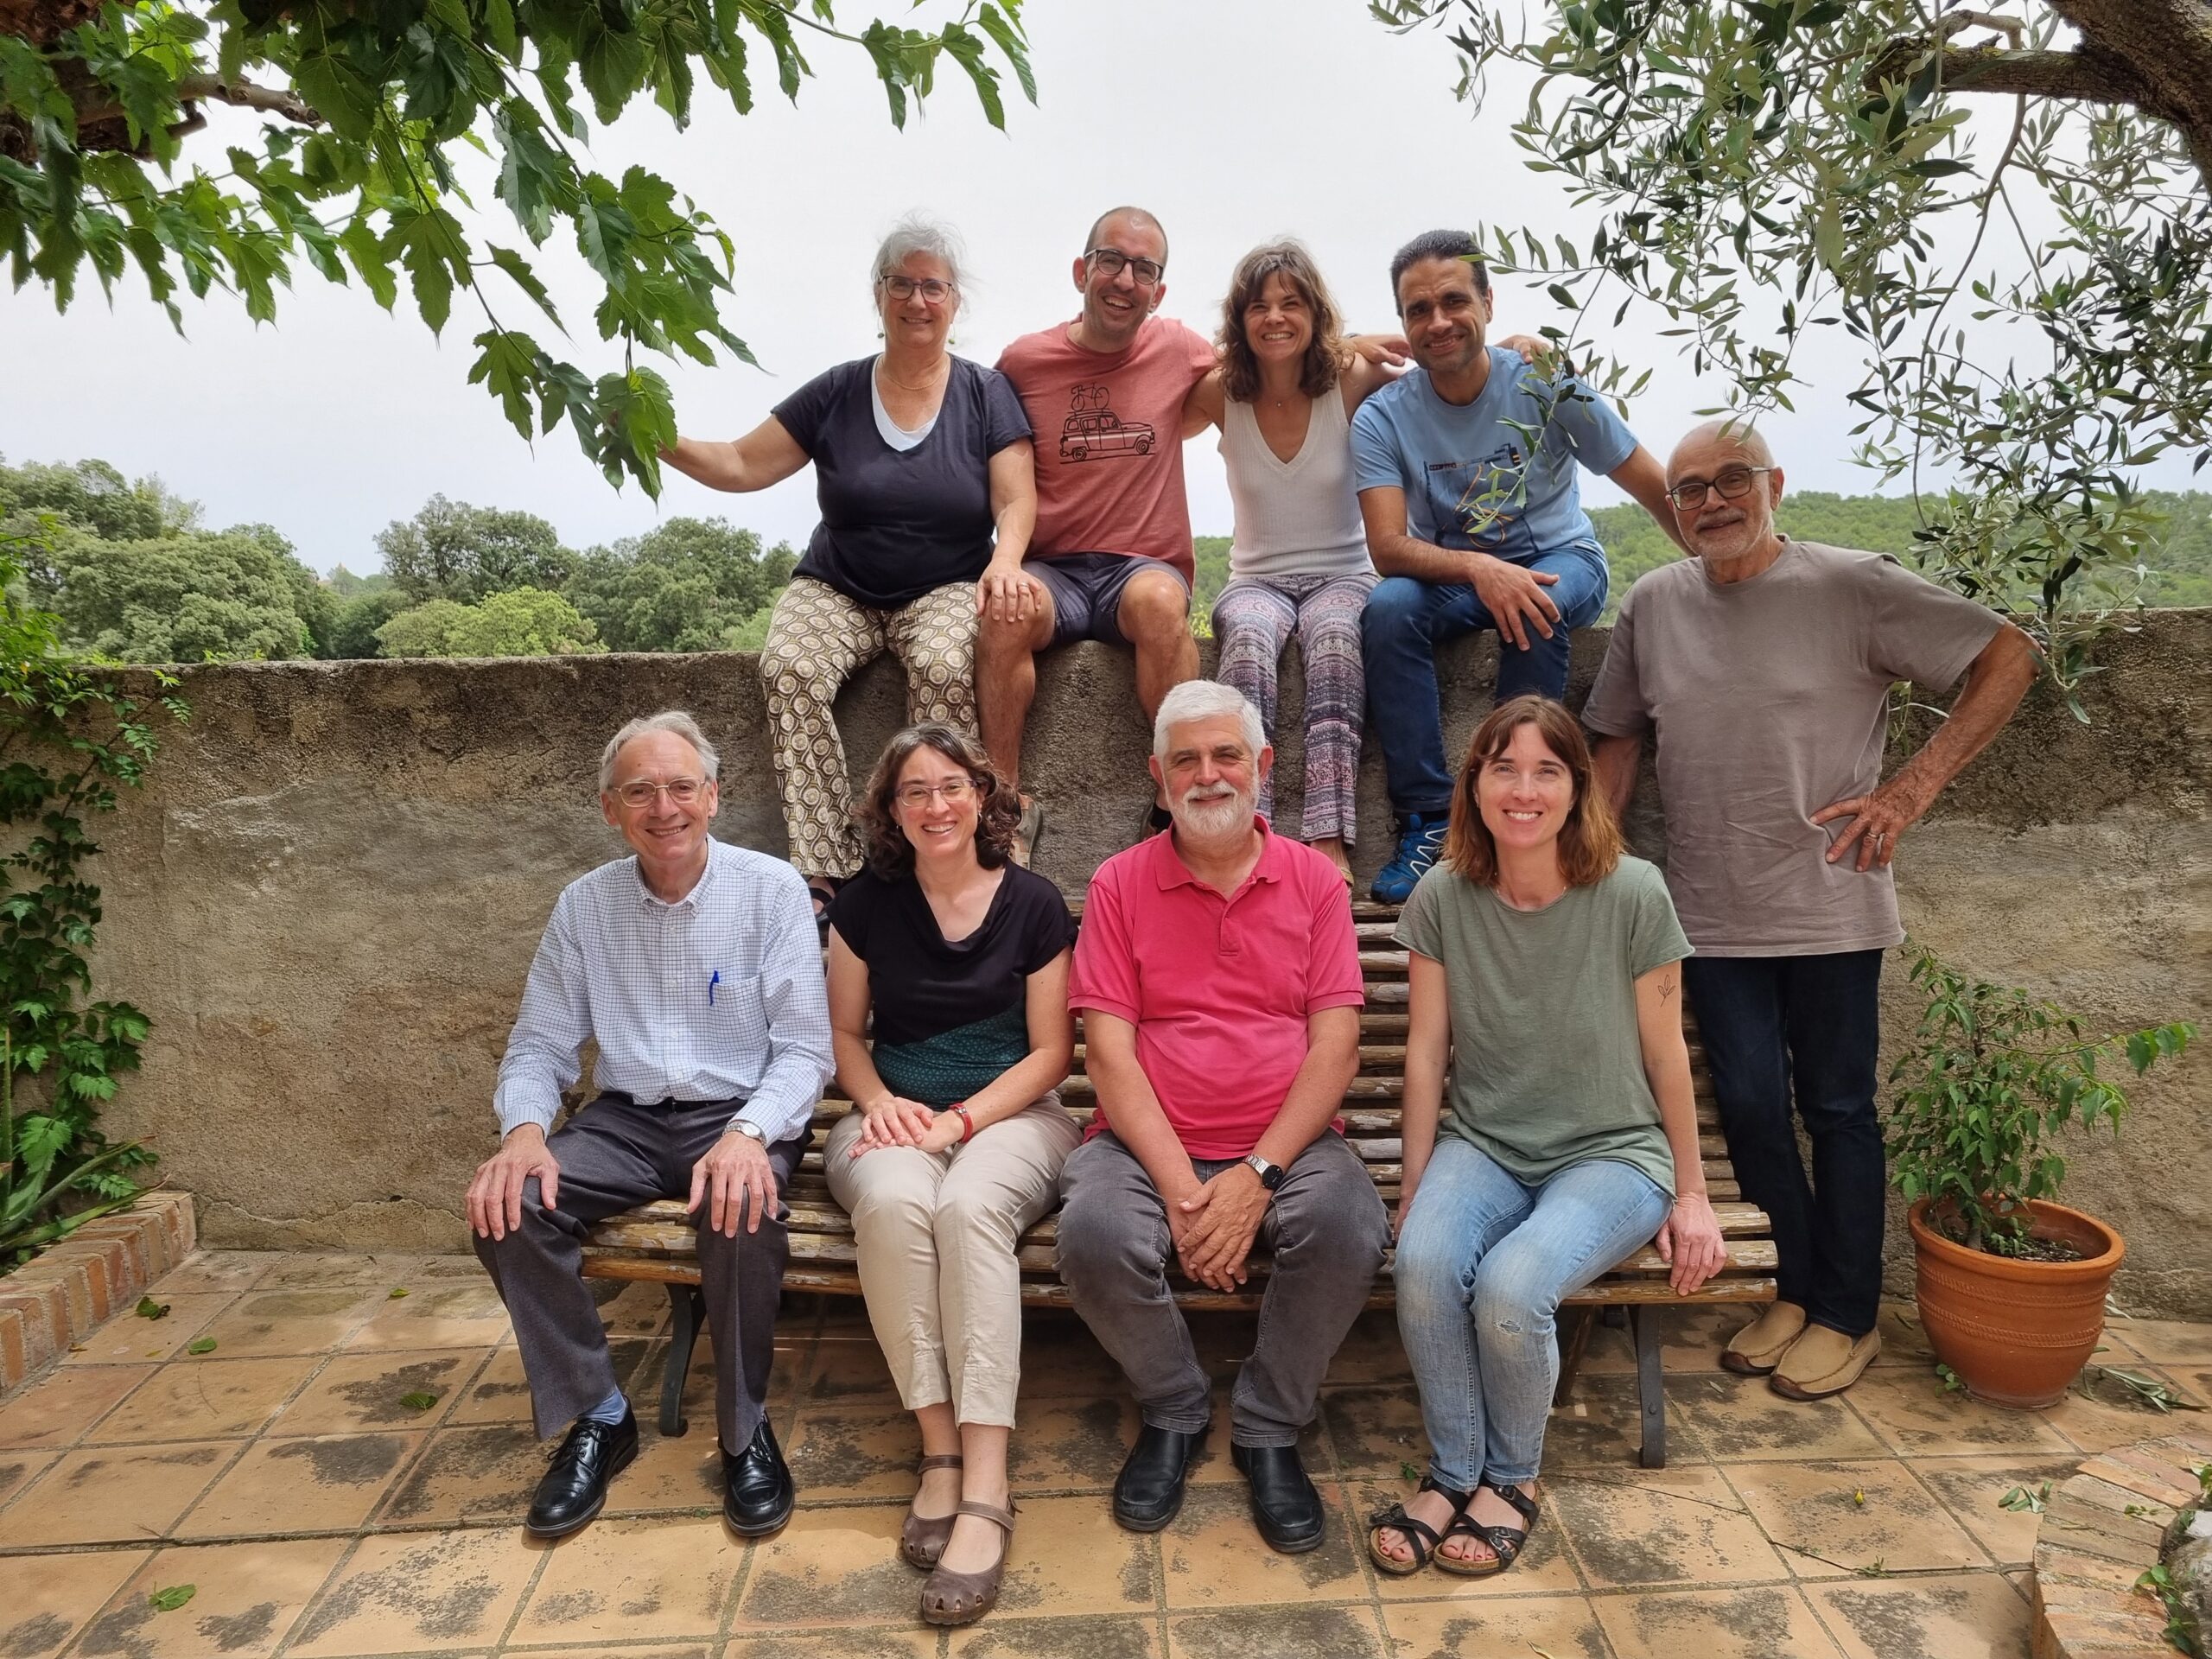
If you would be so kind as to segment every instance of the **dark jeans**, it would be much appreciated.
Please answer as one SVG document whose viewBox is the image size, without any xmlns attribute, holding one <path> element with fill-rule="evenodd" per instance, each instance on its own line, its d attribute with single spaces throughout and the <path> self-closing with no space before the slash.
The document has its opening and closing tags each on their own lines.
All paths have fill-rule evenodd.
<svg viewBox="0 0 2212 1659">
<path fill-rule="evenodd" d="M 1770 1217 L 1777 1254 L 1778 1299 L 1804 1306 L 1809 1320 L 1856 1338 L 1878 1322 L 1885 1219 L 1885 1153 L 1875 1104 L 1881 950 L 1770 958 L 1692 957 L 1684 962 L 1684 978 L 1714 1082 L 1721 1127 L 1745 1197 Z M 1792 1097 L 1812 1147 L 1813 1167 L 1808 1182 L 1792 1119 Z"/>
<path fill-rule="evenodd" d="M 1432 583 L 1411 577 L 1389 576 L 1374 588 L 1362 616 L 1362 639 L 1369 718 L 1384 754 L 1388 797 L 1397 814 L 1445 814 L 1452 802 L 1455 762 L 1445 754 L 1434 657 L 1437 645 L 1496 623 L 1470 583 Z M 1500 702 L 1529 692 L 1561 699 L 1567 678 L 1570 632 L 1594 623 L 1604 607 L 1610 577 L 1602 549 L 1593 543 L 1549 551 L 1528 563 L 1528 569 L 1559 577 L 1544 590 L 1560 613 L 1548 639 L 1529 629 L 1529 648 L 1519 650 L 1501 639 L 1495 698 Z"/>
</svg>

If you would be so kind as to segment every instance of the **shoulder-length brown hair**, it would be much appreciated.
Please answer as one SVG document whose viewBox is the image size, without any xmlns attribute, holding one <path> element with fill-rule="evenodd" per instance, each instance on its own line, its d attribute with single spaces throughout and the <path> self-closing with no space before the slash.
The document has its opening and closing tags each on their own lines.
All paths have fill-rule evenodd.
<svg viewBox="0 0 2212 1659">
<path fill-rule="evenodd" d="M 1254 248 L 1236 264 L 1224 305 L 1222 327 L 1216 340 L 1223 353 L 1224 391 L 1230 399 L 1248 403 L 1256 396 L 1260 383 L 1259 366 L 1245 334 L 1245 310 L 1262 293 L 1269 276 L 1281 275 L 1303 299 L 1312 318 L 1313 336 L 1301 365 L 1300 389 L 1311 398 L 1334 390 L 1346 354 L 1340 315 L 1307 249 L 1293 239 Z"/>
<path fill-rule="evenodd" d="M 1000 774 L 980 744 L 956 728 L 938 722 L 923 722 L 900 730 L 888 741 L 854 811 L 865 843 L 868 867 L 880 878 L 889 881 L 912 875 L 914 851 L 896 819 L 894 796 L 904 766 L 919 749 L 928 747 L 966 772 L 976 789 L 979 806 L 976 847 L 978 861 L 988 869 L 1007 863 L 1021 810 L 1017 792 Z"/>
<path fill-rule="evenodd" d="M 1455 785 L 1443 856 L 1452 870 L 1480 886 L 1495 887 L 1498 875 L 1496 844 L 1478 805 L 1477 784 L 1483 767 L 1506 751 L 1519 727 L 1535 725 L 1547 747 L 1569 769 L 1574 797 L 1557 842 L 1560 868 L 1570 887 L 1590 886 L 1612 873 L 1625 847 L 1611 804 L 1595 782 L 1591 753 L 1578 722 L 1560 702 L 1534 694 L 1517 696 L 1497 707 L 1478 728 L 1470 745 Z"/>
</svg>

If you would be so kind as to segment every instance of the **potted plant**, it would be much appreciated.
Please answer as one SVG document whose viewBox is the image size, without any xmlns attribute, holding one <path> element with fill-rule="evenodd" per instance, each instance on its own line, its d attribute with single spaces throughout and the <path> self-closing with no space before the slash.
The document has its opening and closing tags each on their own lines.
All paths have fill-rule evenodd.
<svg viewBox="0 0 2212 1659">
<path fill-rule="evenodd" d="M 2056 1203 L 2068 1166 L 2053 1145 L 2063 1131 L 2118 1126 L 2127 1105 L 2122 1089 L 2101 1073 L 2124 1060 L 2139 1076 L 2160 1058 L 2180 1055 L 2196 1031 L 2183 1022 L 2093 1039 L 2080 1019 L 2018 989 L 1990 984 L 1955 971 L 1923 948 L 1915 954 L 1910 978 L 1929 998 L 1914 1043 L 1895 1063 L 1886 1128 L 1891 1179 L 1910 1203 L 1920 1317 L 1936 1355 L 1978 1400 L 2024 1408 L 2056 1402 L 2093 1353 L 2102 1329 L 2106 1290 L 2125 1253 L 2119 1233 L 2094 1217 Z"/>
</svg>

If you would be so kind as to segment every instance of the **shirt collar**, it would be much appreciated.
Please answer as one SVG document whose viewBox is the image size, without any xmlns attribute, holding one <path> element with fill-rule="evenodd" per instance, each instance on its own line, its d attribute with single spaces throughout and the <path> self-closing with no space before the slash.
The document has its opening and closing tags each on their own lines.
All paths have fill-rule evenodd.
<svg viewBox="0 0 2212 1659">
<path fill-rule="evenodd" d="M 1162 892 L 1185 886 L 1212 893 L 1185 865 L 1175 850 L 1172 830 L 1164 830 L 1152 836 L 1146 846 L 1157 886 Z M 1278 882 L 1281 878 L 1285 854 L 1268 820 L 1255 813 L 1253 823 L 1262 836 L 1262 854 L 1246 881 Z"/>
<path fill-rule="evenodd" d="M 633 854 L 631 862 L 637 883 L 637 890 L 643 907 L 649 911 L 672 912 L 689 908 L 696 910 L 708 895 L 714 882 L 718 862 L 718 844 L 710 835 L 707 841 L 707 862 L 699 879 L 683 898 L 672 903 L 660 899 L 645 881 L 640 864 Z"/>
</svg>

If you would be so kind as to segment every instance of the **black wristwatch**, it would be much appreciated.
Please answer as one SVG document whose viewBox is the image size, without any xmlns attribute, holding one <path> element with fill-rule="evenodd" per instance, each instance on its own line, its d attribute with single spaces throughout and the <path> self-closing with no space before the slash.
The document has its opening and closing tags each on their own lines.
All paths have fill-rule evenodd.
<svg viewBox="0 0 2212 1659">
<path fill-rule="evenodd" d="M 1254 1171 L 1258 1177 L 1264 1189 L 1271 1192 L 1277 1189 L 1284 1179 L 1285 1171 L 1281 1166 L 1270 1162 L 1260 1154 L 1254 1152 L 1241 1160 Z"/>
</svg>

